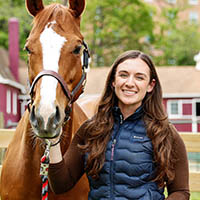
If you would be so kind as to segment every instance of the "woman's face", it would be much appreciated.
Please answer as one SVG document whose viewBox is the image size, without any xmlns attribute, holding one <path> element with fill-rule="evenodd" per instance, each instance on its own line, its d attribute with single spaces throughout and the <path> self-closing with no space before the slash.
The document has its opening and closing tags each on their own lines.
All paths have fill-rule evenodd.
<svg viewBox="0 0 200 200">
<path fill-rule="evenodd" d="M 155 80 L 153 79 L 150 84 L 150 71 L 149 67 L 144 61 L 139 58 L 135 58 L 137 59 L 128 59 L 118 65 L 116 70 L 115 79 L 113 82 L 114 89 L 115 93 L 118 98 L 118 106 L 119 106 L 121 110 L 128 109 L 133 112 L 142 104 L 142 100 L 143 100 L 147 92 L 151 92 L 152 91 L 155 84 Z"/>
</svg>

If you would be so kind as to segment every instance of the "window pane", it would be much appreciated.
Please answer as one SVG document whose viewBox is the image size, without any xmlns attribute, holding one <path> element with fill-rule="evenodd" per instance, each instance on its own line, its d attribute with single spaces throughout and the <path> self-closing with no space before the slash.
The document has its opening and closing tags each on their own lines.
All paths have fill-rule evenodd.
<svg viewBox="0 0 200 200">
<path fill-rule="evenodd" d="M 190 12 L 189 15 L 189 20 L 192 22 L 197 22 L 198 20 L 198 13 L 196 12 Z"/>
<path fill-rule="evenodd" d="M 169 4 L 170 3 L 175 4 L 176 2 L 176 0 L 167 0 Z"/>
<path fill-rule="evenodd" d="M 17 113 L 17 94 L 15 93 L 13 93 L 13 114 L 16 115 Z"/>
<path fill-rule="evenodd" d="M 189 0 L 189 4 L 192 5 L 198 5 L 198 0 Z"/>
<path fill-rule="evenodd" d="M 7 113 L 10 114 L 11 112 L 11 91 L 9 90 L 7 90 L 6 101 L 7 99 L 6 104 L 7 104 L 6 109 Z"/>
<path fill-rule="evenodd" d="M 176 102 L 172 102 L 171 105 L 171 114 L 178 115 L 178 103 Z"/>
</svg>

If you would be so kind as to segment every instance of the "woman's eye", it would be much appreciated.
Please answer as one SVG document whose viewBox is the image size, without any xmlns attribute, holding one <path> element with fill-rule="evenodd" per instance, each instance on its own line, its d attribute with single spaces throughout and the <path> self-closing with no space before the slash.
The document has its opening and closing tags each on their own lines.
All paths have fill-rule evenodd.
<svg viewBox="0 0 200 200">
<path fill-rule="evenodd" d="M 123 78 L 125 78 L 129 75 L 125 74 L 120 74 L 119 76 Z"/>
<path fill-rule="evenodd" d="M 73 51 L 74 54 L 80 54 L 80 53 L 82 46 L 77 46 Z"/>
<path fill-rule="evenodd" d="M 140 76 L 136 77 L 138 80 L 144 80 L 144 77 Z"/>
</svg>

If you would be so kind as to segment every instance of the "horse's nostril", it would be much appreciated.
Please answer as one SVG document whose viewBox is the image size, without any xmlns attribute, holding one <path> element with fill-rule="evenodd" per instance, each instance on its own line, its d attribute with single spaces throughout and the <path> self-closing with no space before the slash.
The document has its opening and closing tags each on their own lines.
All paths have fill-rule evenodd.
<svg viewBox="0 0 200 200">
<path fill-rule="evenodd" d="M 31 110 L 30 116 L 30 120 L 33 126 L 36 126 L 37 124 L 37 122 L 35 112 L 35 107 L 34 104 Z"/>
<path fill-rule="evenodd" d="M 56 124 L 58 124 L 59 123 L 61 118 L 60 113 L 58 106 L 56 106 L 56 110 L 55 117 L 54 119 Z"/>
</svg>

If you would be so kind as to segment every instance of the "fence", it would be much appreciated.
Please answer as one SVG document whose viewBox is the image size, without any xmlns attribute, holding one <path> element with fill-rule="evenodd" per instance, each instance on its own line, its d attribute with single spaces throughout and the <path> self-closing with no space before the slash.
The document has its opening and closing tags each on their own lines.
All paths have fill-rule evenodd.
<svg viewBox="0 0 200 200">
<path fill-rule="evenodd" d="M 187 152 L 196 152 L 200 153 L 200 134 L 190 133 L 180 133 L 180 134 L 183 139 L 186 146 Z M 4 149 L 7 147 L 11 140 L 15 130 L 11 129 L 0 129 L 0 148 Z M 200 192 L 200 171 L 190 171 L 190 190 L 193 192 Z M 0 169 L 1 171 L 1 167 L 0 165 Z"/>
</svg>

